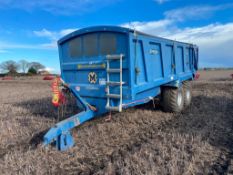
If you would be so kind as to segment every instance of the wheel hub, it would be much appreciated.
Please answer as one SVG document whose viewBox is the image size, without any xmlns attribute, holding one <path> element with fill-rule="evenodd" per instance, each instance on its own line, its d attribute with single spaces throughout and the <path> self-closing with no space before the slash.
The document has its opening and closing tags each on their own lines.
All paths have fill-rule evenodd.
<svg viewBox="0 0 233 175">
<path fill-rule="evenodd" d="M 182 102 L 182 94 L 180 90 L 178 93 L 177 100 L 178 107 L 179 106 L 181 106 Z"/>
<path fill-rule="evenodd" d="M 189 90 L 186 91 L 186 96 L 187 100 L 189 100 L 191 96 L 191 94 Z"/>
</svg>

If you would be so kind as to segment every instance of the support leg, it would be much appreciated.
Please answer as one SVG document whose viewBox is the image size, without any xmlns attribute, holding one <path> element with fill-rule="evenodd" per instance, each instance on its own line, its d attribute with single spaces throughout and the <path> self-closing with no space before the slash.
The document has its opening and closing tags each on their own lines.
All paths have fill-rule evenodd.
<svg viewBox="0 0 233 175">
<path fill-rule="evenodd" d="M 68 132 L 62 134 L 57 137 L 56 144 L 57 149 L 61 151 L 64 151 L 72 147 L 73 147 L 74 143 L 73 137 L 71 135 L 70 131 L 66 131 Z"/>
<path fill-rule="evenodd" d="M 107 122 L 111 121 L 112 117 L 111 111 L 110 111 L 108 116 L 105 120 L 105 122 Z"/>
<path fill-rule="evenodd" d="M 93 111 L 89 110 L 88 111 L 84 111 L 58 123 L 47 132 L 44 136 L 43 140 L 44 146 L 45 146 L 55 141 L 57 149 L 60 150 L 65 150 L 72 147 L 74 145 L 74 141 L 71 135 L 70 130 L 75 127 L 89 120 L 94 117 L 94 115 Z"/>
</svg>

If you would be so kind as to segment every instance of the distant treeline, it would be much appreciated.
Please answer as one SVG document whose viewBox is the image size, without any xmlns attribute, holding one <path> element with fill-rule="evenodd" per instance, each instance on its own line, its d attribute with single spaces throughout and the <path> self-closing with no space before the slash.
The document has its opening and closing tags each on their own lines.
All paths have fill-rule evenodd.
<svg viewBox="0 0 233 175">
<path fill-rule="evenodd" d="M 207 68 L 203 67 L 205 68 L 199 68 L 199 70 L 233 70 L 233 67 L 225 68 L 220 67 L 222 68 Z"/>
<path fill-rule="evenodd" d="M 45 69 L 45 66 L 38 62 L 29 62 L 25 60 L 21 60 L 17 62 L 12 60 L 8 60 L 0 63 L 0 72 L 1 72 L 0 76 L 10 75 L 14 76 L 18 75 L 20 76 L 31 75 L 35 75 L 37 74 L 44 69 Z"/>
<path fill-rule="evenodd" d="M 0 78 L 8 76 L 21 77 L 25 77 L 23 76 L 27 77 L 26 76 L 38 75 L 39 74 L 34 74 L 26 73 L 19 73 L 15 74 L 11 75 L 13 74 L 4 73 L 0 73 Z M 56 76 L 59 74 L 48 74 L 52 76 Z M 40 73 L 39 76 L 40 75 L 41 75 Z"/>
</svg>

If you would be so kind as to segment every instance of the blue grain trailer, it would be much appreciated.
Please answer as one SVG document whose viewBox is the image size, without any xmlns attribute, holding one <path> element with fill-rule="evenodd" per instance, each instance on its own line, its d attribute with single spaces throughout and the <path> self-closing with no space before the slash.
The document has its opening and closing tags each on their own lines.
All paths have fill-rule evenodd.
<svg viewBox="0 0 233 175">
<path fill-rule="evenodd" d="M 198 47 L 192 44 L 175 41 L 142 33 L 131 29 L 112 26 L 100 26 L 81 29 L 69 34 L 58 41 L 59 53 L 62 79 L 67 83 L 70 90 L 77 100 L 77 106 L 83 111 L 58 123 L 48 131 L 44 137 L 44 145 L 54 142 L 59 150 L 65 150 L 73 146 L 74 142 L 70 132 L 70 130 L 86 121 L 111 111 L 115 111 L 120 112 L 124 109 L 148 102 L 159 96 L 164 110 L 170 112 L 179 112 L 191 103 L 191 83 L 198 68 Z"/>
</svg>

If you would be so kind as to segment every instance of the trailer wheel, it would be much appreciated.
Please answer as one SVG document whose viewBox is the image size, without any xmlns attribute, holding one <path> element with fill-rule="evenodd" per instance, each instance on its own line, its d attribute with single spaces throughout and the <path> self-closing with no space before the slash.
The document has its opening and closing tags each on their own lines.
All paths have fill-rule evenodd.
<svg viewBox="0 0 233 175">
<path fill-rule="evenodd" d="M 163 108 L 165 112 L 181 112 L 183 110 L 184 104 L 184 97 L 182 88 L 165 87 L 162 91 L 162 102 Z"/>
<path fill-rule="evenodd" d="M 183 84 L 184 98 L 184 106 L 186 107 L 190 105 L 192 97 L 192 86 L 191 81 L 184 81 Z"/>
</svg>

